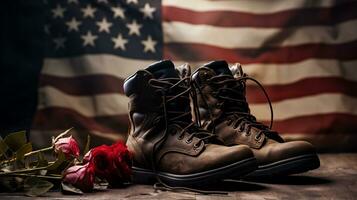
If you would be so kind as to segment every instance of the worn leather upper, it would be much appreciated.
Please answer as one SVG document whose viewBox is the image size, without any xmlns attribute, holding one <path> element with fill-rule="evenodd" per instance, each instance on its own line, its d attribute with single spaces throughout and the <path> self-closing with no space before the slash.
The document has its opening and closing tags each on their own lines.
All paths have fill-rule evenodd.
<svg viewBox="0 0 357 200">
<path fill-rule="evenodd" d="M 181 81 L 173 65 L 170 61 L 162 61 L 149 66 L 146 70 L 141 70 L 125 80 L 124 87 L 125 94 L 130 98 L 129 105 L 130 128 L 127 143 L 128 147 L 134 154 L 134 166 L 177 174 L 188 174 L 212 169 L 242 160 L 253 156 L 251 151 L 247 146 L 226 147 L 218 144 L 219 140 L 208 132 L 200 129 L 191 121 L 189 92 L 187 92 L 189 85 L 187 81 Z"/>
<path fill-rule="evenodd" d="M 203 66 L 196 70 L 192 75 L 192 79 L 196 86 L 198 103 L 200 112 L 200 118 L 201 122 L 206 129 L 213 132 L 229 146 L 240 144 L 245 144 L 252 148 L 254 154 L 259 164 L 266 164 L 288 158 L 294 156 L 310 153 L 315 153 L 315 149 L 310 143 L 301 141 L 288 142 L 284 142 L 282 138 L 276 132 L 271 130 L 266 126 L 256 121 L 255 117 L 251 115 L 248 104 L 245 98 L 245 80 L 238 81 L 238 79 L 244 76 L 243 72 L 240 65 L 234 65 L 230 70 L 226 61 L 214 61 Z"/>
</svg>

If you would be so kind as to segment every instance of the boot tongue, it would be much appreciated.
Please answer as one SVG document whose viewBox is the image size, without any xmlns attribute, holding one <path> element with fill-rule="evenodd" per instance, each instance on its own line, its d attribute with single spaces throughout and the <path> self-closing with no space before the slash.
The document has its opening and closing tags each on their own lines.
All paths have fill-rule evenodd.
<svg viewBox="0 0 357 200">
<path fill-rule="evenodd" d="M 179 77 L 176 71 L 173 63 L 169 60 L 162 60 L 164 61 L 159 61 L 152 64 L 147 67 L 146 70 L 152 73 L 156 79 L 167 78 L 179 78 Z"/>
<path fill-rule="evenodd" d="M 216 74 L 217 75 L 228 75 L 233 77 L 233 76 L 228 66 L 228 64 L 227 62 L 223 60 L 218 60 L 220 61 L 213 61 L 204 65 L 204 67 L 206 67 L 212 69 Z"/>
<path fill-rule="evenodd" d="M 168 82 L 174 83 L 178 81 L 179 81 L 179 76 L 175 68 L 173 63 L 169 60 L 162 60 L 164 61 L 159 61 L 148 66 L 146 69 L 148 71 L 153 75 L 155 79 L 173 78 L 177 78 L 177 80 L 172 80 Z M 167 102 L 166 107 L 167 111 L 172 113 L 168 114 L 168 118 L 174 118 L 181 114 L 185 112 L 190 112 L 190 101 L 188 97 L 190 95 L 187 93 L 179 96 L 182 97 L 184 96 L 188 98 L 176 98 L 176 99 L 169 102 Z M 170 90 L 170 91 L 167 95 L 172 97 L 184 91 L 185 89 L 186 88 L 179 87 L 175 87 L 175 89 Z M 187 115 L 176 119 L 177 122 L 190 123 L 191 123 L 191 115 Z"/>
<path fill-rule="evenodd" d="M 230 79 L 234 79 L 233 75 L 231 71 L 228 66 L 227 62 L 223 60 L 219 61 L 215 61 L 205 64 L 204 67 L 208 68 L 214 71 L 216 75 L 216 79 L 218 82 L 224 80 Z M 235 82 L 230 82 L 232 83 L 226 83 L 220 86 L 220 89 L 226 88 L 233 89 L 238 92 L 240 92 L 240 94 L 231 92 L 226 90 L 222 90 L 220 93 L 221 96 L 224 96 L 230 99 L 234 99 L 238 100 L 245 101 L 244 95 L 245 91 L 245 87 Z M 245 112 L 249 112 L 249 108 L 246 106 L 241 106 L 237 107 L 237 105 L 236 101 L 233 101 L 225 100 L 225 104 L 230 108 L 230 111 Z M 226 76 L 221 76 L 224 75 Z"/>
</svg>

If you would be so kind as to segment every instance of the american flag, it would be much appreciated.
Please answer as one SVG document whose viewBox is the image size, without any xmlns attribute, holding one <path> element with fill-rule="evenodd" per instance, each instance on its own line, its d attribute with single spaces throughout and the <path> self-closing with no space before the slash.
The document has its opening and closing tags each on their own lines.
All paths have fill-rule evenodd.
<svg viewBox="0 0 357 200">
<path fill-rule="evenodd" d="M 225 59 L 230 63 L 241 62 L 246 73 L 260 81 L 265 87 L 272 101 L 275 116 L 274 129 L 282 133 L 286 139 L 307 139 L 321 147 L 332 144 L 343 145 L 357 143 L 357 1 L 345 1 L 329 0 L 321 1 L 299 0 L 290 1 L 278 0 L 269 1 L 253 0 L 248 1 L 238 0 L 213 1 L 209 0 L 92 0 L 47 0 L 46 4 L 47 8 L 47 21 L 44 29 L 46 33 L 46 55 L 40 81 L 38 110 L 35 118 L 31 137 L 40 145 L 47 142 L 45 135 L 74 126 L 80 136 L 84 131 L 107 140 L 125 139 L 128 126 L 127 121 L 127 98 L 123 95 L 122 84 L 126 77 L 156 60 L 171 59 L 178 65 L 187 62 L 196 67 L 210 60 Z M 261 92 L 255 85 L 248 85 L 248 98 L 252 112 L 263 122 L 269 123 L 270 118 L 269 109 Z"/>
</svg>

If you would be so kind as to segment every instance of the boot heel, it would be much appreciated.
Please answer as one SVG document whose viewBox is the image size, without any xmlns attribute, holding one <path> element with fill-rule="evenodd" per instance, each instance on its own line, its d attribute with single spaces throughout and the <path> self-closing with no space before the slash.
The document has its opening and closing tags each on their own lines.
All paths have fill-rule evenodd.
<svg viewBox="0 0 357 200">
<path fill-rule="evenodd" d="M 133 183 L 138 184 L 142 184 L 151 185 L 157 182 L 156 177 L 156 176 L 152 171 L 140 168 L 135 167 L 134 166 L 132 171 L 133 173 Z"/>
</svg>

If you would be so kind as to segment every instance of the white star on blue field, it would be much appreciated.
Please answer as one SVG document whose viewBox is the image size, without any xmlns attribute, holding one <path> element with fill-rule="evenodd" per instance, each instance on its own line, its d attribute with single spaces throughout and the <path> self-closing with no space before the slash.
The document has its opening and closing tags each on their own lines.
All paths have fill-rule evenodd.
<svg viewBox="0 0 357 200">
<path fill-rule="evenodd" d="M 147 0 L 143 1 L 133 0 L 124 0 L 120 1 L 106 0 L 53 0 L 45 2 L 47 8 L 47 19 L 44 29 L 46 36 L 46 57 L 69 57 L 87 54 L 110 54 L 137 59 L 162 59 L 162 45 L 163 47 L 162 35 L 160 1 Z"/>
</svg>

